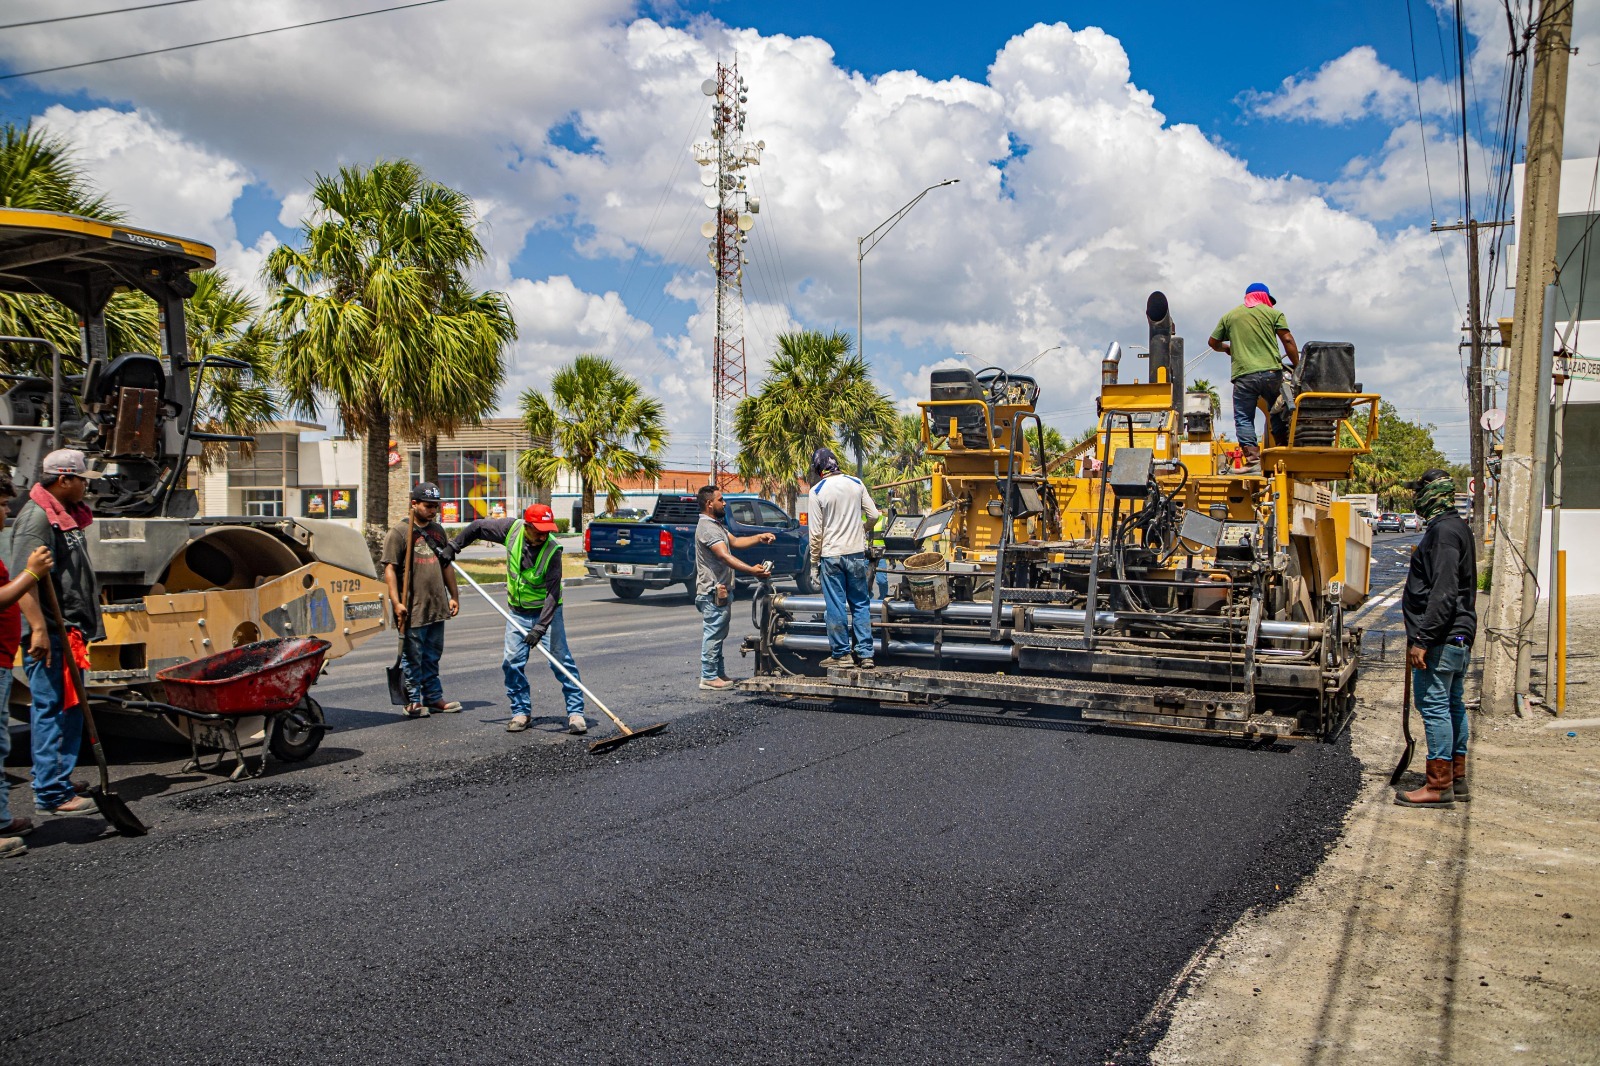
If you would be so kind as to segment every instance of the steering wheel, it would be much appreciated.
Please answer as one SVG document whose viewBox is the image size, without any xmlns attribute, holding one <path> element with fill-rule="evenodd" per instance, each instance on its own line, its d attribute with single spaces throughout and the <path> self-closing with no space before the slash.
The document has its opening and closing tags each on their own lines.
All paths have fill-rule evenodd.
<svg viewBox="0 0 1600 1066">
<path fill-rule="evenodd" d="M 989 366 L 978 371 L 974 376 L 979 384 L 984 387 L 987 401 L 991 404 L 996 404 L 1004 397 L 1009 385 L 1009 372 L 1003 368 L 996 366 Z"/>
</svg>

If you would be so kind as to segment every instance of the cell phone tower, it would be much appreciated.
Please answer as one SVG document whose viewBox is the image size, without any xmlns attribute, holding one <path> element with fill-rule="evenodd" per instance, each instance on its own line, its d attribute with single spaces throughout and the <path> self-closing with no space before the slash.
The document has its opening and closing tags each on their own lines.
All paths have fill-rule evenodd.
<svg viewBox="0 0 1600 1066">
<path fill-rule="evenodd" d="M 743 317 L 742 267 L 749 262 L 743 248 L 760 207 L 759 199 L 747 192 L 743 168 L 759 165 L 765 141 L 744 141 L 746 82 L 738 73 L 737 59 L 730 65 L 718 64 L 716 76 L 703 82 L 702 93 L 713 98 L 711 139 L 695 143 L 691 152 L 702 167 L 700 183 L 708 189 L 704 202 L 715 214 L 700 229 L 709 242 L 708 258 L 716 274 L 716 330 L 713 346 L 713 394 L 712 470 L 714 483 L 724 486 L 733 478 L 739 447 L 734 430 L 734 414 L 739 401 L 748 394 Z"/>
</svg>

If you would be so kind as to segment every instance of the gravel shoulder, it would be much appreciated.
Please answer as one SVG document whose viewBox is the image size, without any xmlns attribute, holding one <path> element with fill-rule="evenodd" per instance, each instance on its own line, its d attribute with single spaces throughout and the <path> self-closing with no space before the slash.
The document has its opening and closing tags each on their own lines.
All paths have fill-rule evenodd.
<svg viewBox="0 0 1600 1066">
<path fill-rule="evenodd" d="M 1600 661 L 1587 651 L 1600 643 L 1600 597 L 1587 597 L 1569 604 L 1569 676 L 1565 717 L 1537 708 L 1526 718 L 1473 712 L 1473 800 L 1448 812 L 1410 810 L 1393 805 L 1387 779 L 1399 756 L 1400 658 L 1393 641 L 1386 659 L 1365 670 L 1351 744 L 1363 767 L 1361 792 L 1327 861 L 1281 905 L 1252 913 L 1199 957 L 1172 1007 L 1167 1032 L 1151 1056 L 1156 1064 L 1506 1063 L 1595 1063 L 1600 1051 L 1600 822 L 1596 818 L 1600 778 Z M 1420 719 L 1412 718 L 1419 746 L 1406 787 L 1419 781 L 1423 758 Z M 1543 658 L 1535 658 L 1535 691 L 1543 689 Z"/>
</svg>

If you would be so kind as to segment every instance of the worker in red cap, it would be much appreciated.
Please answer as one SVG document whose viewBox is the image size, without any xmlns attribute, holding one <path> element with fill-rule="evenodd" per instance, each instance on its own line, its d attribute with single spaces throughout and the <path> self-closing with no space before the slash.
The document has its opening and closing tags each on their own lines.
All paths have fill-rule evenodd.
<svg viewBox="0 0 1600 1066">
<path fill-rule="evenodd" d="M 477 519 L 451 541 L 448 550 L 450 558 L 480 538 L 506 546 L 507 594 L 511 613 L 526 631 L 526 636 L 508 621 L 505 633 L 502 668 L 512 715 L 506 729 L 514 733 L 528 729 L 531 717 L 530 686 L 524 672 L 533 643 L 539 643 L 576 678 L 579 674 L 566 640 L 562 615 L 562 549 L 551 535 L 558 529 L 550 506 L 533 503 L 519 518 Z M 563 689 L 569 731 L 582 735 L 587 730 L 582 689 L 552 665 L 552 672 Z"/>
</svg>

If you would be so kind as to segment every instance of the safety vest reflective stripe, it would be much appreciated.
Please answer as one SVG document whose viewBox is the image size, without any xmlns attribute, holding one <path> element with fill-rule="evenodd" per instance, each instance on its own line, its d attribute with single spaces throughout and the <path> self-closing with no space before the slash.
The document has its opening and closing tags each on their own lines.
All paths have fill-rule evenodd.
<svg viewBox="0 0 1600 1066">
<path fill-rule="evenodd" d="M 521 566 L 525 537 L 525 523 L 519 519 L 514 525 L 506 541 L 507 551 L 506 563 L 508 599 L 512 607 L 522 609 L 542 609 L 548 595 L 545 579 L 550 562 L 557 549 L 554 536 L 548 537 L 537 554 L 532 567 L 525 570 Z M 561 594 L 558 590 L 557 599 L 558 607 L 563 602 Z"/>
</svg>

